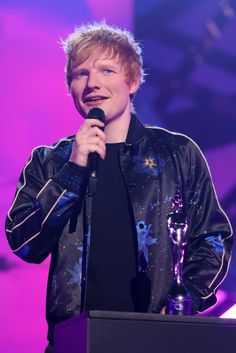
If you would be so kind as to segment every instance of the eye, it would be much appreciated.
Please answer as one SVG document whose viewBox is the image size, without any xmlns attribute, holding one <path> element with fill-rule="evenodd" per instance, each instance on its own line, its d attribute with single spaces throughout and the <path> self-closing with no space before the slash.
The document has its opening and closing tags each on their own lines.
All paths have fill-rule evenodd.
<svg viewBox="0 0 236 353">
<path fill-rule="evenodd" d="M 84 71 L 78 71 L 75 75 L 76 78 L 80 78 L 88 75 L 88 72 Z"/>
<path fill-rule="evenodd" d="M 80 72 L 76 75 L 79 77 L 87 76 L 89 74 L 87 72 L 83 71 L 81 72 Z"/>
<path fill-rule="evenodd" d="M 102 69 L 103 73 L 108 74 L 114 73 L 114 70 L 109 68 L 104 68 Z"/>
</svg>

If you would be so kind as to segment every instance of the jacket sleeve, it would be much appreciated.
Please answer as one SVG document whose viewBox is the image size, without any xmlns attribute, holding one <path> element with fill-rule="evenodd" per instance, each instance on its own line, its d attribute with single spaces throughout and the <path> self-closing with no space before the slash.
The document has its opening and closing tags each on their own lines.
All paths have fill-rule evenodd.
<svg viewBox="0 0 236 353">
<path fill-rule="evenodd" d="M 189 226 L 188 235 L 189 238 L 185 256 L 184 271 L 184 278 L 186 286 L 192 296 L 194 305 L 194 311 L 204 311 L 216 302 L 216 290 L 226 276 L 230 262 L 232 245 L 232 229 L 229 221 L 225 213 L 221 208 L 217 198 L 209 169 L 204 156 L 197 145 L 190 140 L 185 151 L 185 168 L 183 177 L 185 186 L 184 192 L 184 196 Z"/>
<path fill-rule="evenodd" d="M 45 148 L 42 147 L 34 150 L 20 177 L 15 196 L 11 207 L 8 213 L 6 221 L 6 234 L 10 245 L 13 252 L 27 262 L 31 262 L 40 263 L 48 256 L 57 242 L 62 229 L 68 221 L 74 209 L 80 209 L 85 192 L 87 176 L 86 168 L 78 166 L 70 161 L 60 159 L 50 163 L 45 157 Z"/>
</svg>

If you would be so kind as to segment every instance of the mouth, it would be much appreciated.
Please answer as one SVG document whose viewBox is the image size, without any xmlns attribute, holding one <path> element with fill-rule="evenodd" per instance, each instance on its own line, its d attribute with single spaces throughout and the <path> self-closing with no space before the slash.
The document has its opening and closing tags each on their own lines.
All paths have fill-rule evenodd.
<svg viewBox="0 0 236 353">
<path fill-rule="evenodd" d="M 83 99 L 83 103 L 90 103 L 102 101 L 108 99 L 108 97 L 104 96 L 88 96 Z"/>
</svg>

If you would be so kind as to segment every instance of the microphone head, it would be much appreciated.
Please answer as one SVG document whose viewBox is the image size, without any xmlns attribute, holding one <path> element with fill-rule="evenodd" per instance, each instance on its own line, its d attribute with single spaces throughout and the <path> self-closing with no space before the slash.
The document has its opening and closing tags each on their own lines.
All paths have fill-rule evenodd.
<svg viewBox="0 0 236 353">
<path fill-rule="evenodd" d="M 103 110 L 99 108 L 95 108 L 97 107 L 93 108 L 88 112 L 87 119 L 97 119 L 104 123 L 105 123 L 105 114 Z"/>
</svg>

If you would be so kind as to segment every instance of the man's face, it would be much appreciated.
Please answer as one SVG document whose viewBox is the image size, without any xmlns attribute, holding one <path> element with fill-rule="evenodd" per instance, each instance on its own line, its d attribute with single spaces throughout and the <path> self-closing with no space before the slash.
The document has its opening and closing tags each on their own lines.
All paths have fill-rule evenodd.
<svg viewBox="0 0 236 353">
<path fill-rule="evenodd" d="M 138 83 L 128 83 L 122 65 L 117 56 L 113 58 L 109 57 L 106 53 L 95 52 L 85 61 L 73 68 L 72 75 L 72 79 L 70 89 L 75 105 L 78 111 L 83 117 L 87 116 L 90 109 L 97 107 L 101 108 L 105 114 L 107 122 L 125 116 L 130 117 L 130 95 L 135 93 L 138 87 Z"/>
</svg>

